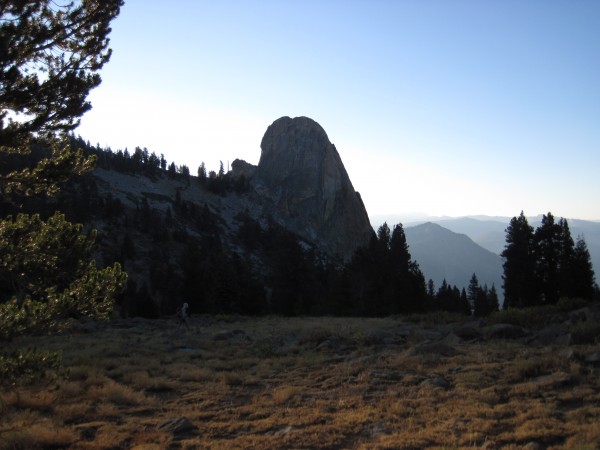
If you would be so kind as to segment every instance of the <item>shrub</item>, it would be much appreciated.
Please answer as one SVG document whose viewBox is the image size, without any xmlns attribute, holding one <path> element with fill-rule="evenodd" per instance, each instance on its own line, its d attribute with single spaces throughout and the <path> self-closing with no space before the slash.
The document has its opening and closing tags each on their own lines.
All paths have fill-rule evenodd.
<svg viewBox="0 0 600 450">
<path fill-rule="evenodd" d="M 585 321 L 583 322 L 579 322 L 575 324 L 570 327 L 570 331 L 572 339 L 573 344 L 580 345 L 590 344 L 594 344 L 600 342 L 600 323 L 596 322 Z"/>
<path fill-rule="evenodd" d="M 512 308 L 495 312 L 490 315 L 488 319 L 489 323 L 505 323 L 532 329 L 540 328 L 547 324 L 549 317 L 557 312 L 557 308 L 554 306 L 547 305 L 549 306 L 542 306 L 523 308 Z"/>
</svg>

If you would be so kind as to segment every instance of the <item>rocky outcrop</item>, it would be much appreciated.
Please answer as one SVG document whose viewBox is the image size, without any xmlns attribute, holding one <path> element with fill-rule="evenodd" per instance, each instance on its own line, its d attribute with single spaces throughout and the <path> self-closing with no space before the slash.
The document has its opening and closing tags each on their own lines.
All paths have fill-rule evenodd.
<svg viewBox="0 0 600 450">
<path fill-rule="evenodd" d="M 256 166 L 253 165 L 243 160 L 237 159 L 232 162 L 231 167 L 231 177 L 238 178 L 242 176 L 246 178 L 251 178 L 256 171 Z"/>
<path fill-rule="evenodd" d="M 119 259 L 129 275 L 123 308 L 123 315 L 153 317 L 172 312 L 184 302 L 189 302 L 192 312 L 222 311 L 246 313 L 321 310 L 322 305 L 312 304 L 316 291 L 325 287 L 313 274 L 320 274 L 320 262 L 339 265 L 349 259 L 358 247 L 368 242 L 373 233 L 365 208 L 353 187 L 339 155 L 322 127 L 309 118 L 286 118 L 275 121 L 267 130 L 262 141 L 262 154 L 258 166 L 236 159 L 227 173 L 198 177 L 167 171 L 158 166 L 133 163 L 131 157 L 110 152 L 98 154 L 101 164 L 91 173 L 74 181 L 62 190 L 61 204 L 67 205 L 80 216 L 86 215 L 86 226 L 98 230 L 97 263 L 102 266 Z M 294 271 L 275 269 L 292 260 L 294 256 L 310 270 L 305 293 L 292 298 L 286 291 Z M 299 254 L 295 237 L 301 248 L 312 251 Z M 239 336 L 226 336 L 225 339 L 243 339 Z M 90 147 L 91 154 L 99 150 Z"/>
<path fill-rule="evenodd" d="M 259 193 L 271 199 L 273 203 L 273 217 L 308 241 L 316 244 L 325 252 L 347 261 L 352 255 L 356 248 L 367 243 L 373 232 L 366 210 L 360 196 L 354 189 L 335 146 L 330 142 L 325 131 L 318 123 L 307 117 L 288 118 L 282 117 L 269 126 L 261 142 L 261 157 L 252 181 L 255 188 Z"/>
</svg>

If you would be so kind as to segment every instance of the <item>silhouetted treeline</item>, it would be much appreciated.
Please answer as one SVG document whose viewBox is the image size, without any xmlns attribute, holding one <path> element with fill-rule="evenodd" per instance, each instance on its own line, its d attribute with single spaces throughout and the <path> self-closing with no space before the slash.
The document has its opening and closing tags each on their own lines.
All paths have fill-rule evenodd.
<svg viewBox="0 0 600 450">
<path fill-rule="evenodd" d="M 333 294 L 338 296 L 337 305 L 346 313 L 354 315 L 379 316 L 404 313 L 423 312 L 432 306 L 427 296 L 424 277 L 417 263 L 411 259 L 402 224 L 396 224 L 392 232 L 385 222 L 371 238 L 368 246 L 358 249 L 352 259 L 341 271 L 338 291 Z"/>
<path fill-rule="evenodd" d="M 578 237 L 576 243 L 572 238 L 567 220 L 562 218 L 557 222 L 552 214 L 543 215 L 541 224 L 535 231 L 529 224 L 523 212 L 517 217 L 513 217 L 506 231 L 506 246 L 502 254 L 505 259 L 503 276 L 505 299 L 505 307 L 523 307 L 547 304 L 556 304 L 560 298 L 580 298 L 590 300 L 599 294 L 589 252 L 582 236 Z"/>
<path fill-rule="evenodd" d="M 0 204 L 3 214 L 34 211 L 44 216 L 58 209 L 74 222 L 101 225 L 97 241 L 96 259 L 104 265 L 118 261 L 129 274 L 127 289 L 119 301 L 122 315 L 154 317 L 173 313 L 184 301 L 189 304 L 191 313 L 376 316 L 441 311 L 484 317 L 499 308 L 496 287 L 480 286 L 474 273 L 468 288 L 449 285 L 444 279 L 437 291 L 432 280 L 427 282 L 416 261 L 412 260 L 402 224 L 390 227 L 385 223 L 372 235 L 368 244 L 357 250 L 351 260 L 343 264 L 325 256 L 312 245 L 268 218 L 257 218 L 248 211 L 234 218 L 233 237 L 222 238 L 225 228 L 222 217 L 208 205 L 186 198 L 185 188 L 176 189 L 173 198 L 160 194 L 119 197 L 97 185 L 94 177 L 86 175 L 72 178 L 56 199 L 29 197 L 19 204 Z M 597 290 L 589 256 L 583 238 L 573 242 L 565 219 L 556 223 L 549 213 L 535 233 L 523 216 L 512 220 L 507 230 L 504 272 L 505 307 L 519 307 L 555 302 L 563 296 L 591 299 Z M 96 156 L 99 167 L 156 179 L 166 177 L 198 183 L 211 192 L 223 196 L 247 191 L 250 185 L 245 178 L 228 176 L 221 164 L 218 172 L 207 171 L 203 162 L 198 169 L 198 177 L 191 177 L 189 168 L 171 163 L 145 149 L 136 148 L 133 153 L 100 149 L 73 137 L 72 145 Z M 4 170 L 24 168 L 25 162 L 17 156 L 0 161 Z M 38 159 L 46 155 L 44 148 L 38 148 L 25 158 Z M 11 289 L 0 282 L 0 288 Z"/>
<path fill-rule="evenodd" d="M 136 147 L 131 153 L 128 149 L 114 151 L 110 148 L 102 148 L 98 145 L 94 146 L 80 137 L 71 136 L 71 145 L 75 148 L 80 149 L 87 155 L 97 155 L 97 167 L 129 174 L 141 174 L 153 179 L 163 174 L 172 179 L 182 179 L 190 182 L 191 174 L 190 168 L 186 164 L 178 165 L 174 162 L 168 163 L 163 154 L 157 155 L 146 148 Z M 218 172 L 207 170 L 203 161 L 197 171 L 196 181 L 207 188 L 210 192 L 221 195 L 234 191 L 239 193 L 247 191 L 248 185 L 243 176 L 235 179 L 226 174 L 221 161 Z"/>
</svg>

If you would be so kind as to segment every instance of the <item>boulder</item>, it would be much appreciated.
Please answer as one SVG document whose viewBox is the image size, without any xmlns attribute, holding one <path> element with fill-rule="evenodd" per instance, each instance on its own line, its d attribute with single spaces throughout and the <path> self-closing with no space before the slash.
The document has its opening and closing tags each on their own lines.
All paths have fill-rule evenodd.
<svg viewBox="0 0 600 450">
<path fill-rule="evenodd" d="M 181 434 L 191 432 L 196 430 L 197 428 L 188 418 L 184 417 L 177 417 L 179 418 L 168 419 L 161 422 L 156 426 L 160 430 L 165 430 L 170 432 L 174 434 Z"/>
<path fill-rule="evenodd" d="M 330 255 L 343 260 L 349 260 L 357 247 L 367 244 L 373 233 L 365 207 L 358 193 L 354 189 L 339 154 L 322 127 L 312 119 L 305 117 L 282 117 L 269 126 L 261 142 L 261 157 L 252 183 L 256 191 L 272 199 L 274 207 L 273 215 L 275 219 L 309 242 L 316 243 L 321 250 Z"/>
<path fill-rule="evenodd" d="M 515 325 L 502 323 L 492 325 L 485 330 L 485 334 L 488 339 L 517 339 L 525 336 L 529 333 L 524 328 Z"/>
<path fill-rule="evenodd" d="M 464 340 L 470 341 L 475 340 L 481 339 L 482 335 L 481 331 L 475 326 L 471 324 L 465 324 L 456 328 L 453 332 L 453 334 Z"/>
<path fill-rule="evenodd" d="M 558 336 L 554 339 L 553 344 L 560 346 L 569 346 L 573 343 L 573 339 L 571 334 L 569 333 L 565 333 Z"/>
<path fill-rule="evenodd" d="M 451 384 L 444 376 L 440 375 L 436 375 L 436 376 L 427 379 L 420 383 L 420 387 L 427 386 L 436 387 L 438 388 L 447 389 L 451 388 Z"/>
<path fill-rule="evenodd" d="M 531 441 L 522 448 L 525 450 L 541 450 L 545 448 L 544 446 L 543 446 L 539 443 L 535 441 Z"/>
<path fill-rule="evenodd" d="M 440 342 L 441 342 L 450 346 L 456 346 L 460 345 L 462 341 L 461 337 L 460 337 L 453 333 L 449 333 L 448 335 L 443 338 Z"/>
<path fill-rule="evenodd" d="M 426 355 L 453 356 L 454 356 L 460 353 L 457 349 L 449 345 L 442 342 L 428 342 L 419 344 L 411 348 L 408 352 L 409 356 Z"/>
<path fill-rule="evenodd" d="M 571 341 L 571 336 L 568 331 L 568 327 L 563 324 L 554 324 L 546 327 L 539 331 L 533 340 L 533 341 L 542 345 L 549 345 L 553 344 L 560 345 L 570 345 Z"/>
<path fill-rule="evenodd" d="M 596 305 L 585 307 L 577 310 L 571 311 L 568 314 L 570 323 L 575 324 L 579 322 L 585 322 L 583 321 L 591 322 L 600 320 L 600 308 Z"/>
<path fill-rule="evenodd" d="M 223 341 L 240 342 L 244 342 L 251 341 L 251 339 L 243 330 L 239 330 L 235 330 L 221 331 L 216 333 L 213 337 L 213 341 Z"/>
<path fill-rule="evenodd" d="M 405 340 L 398 336 L 396 336 L 392 333 L 388 331 L 376 328 L 364 332 L 360 337 L 360 341 L 364 344 L 369 345 L 391 345 L 401 343 Z"/>
<path fill-rule="evenodd" d="M 597 352 L 592 352 L 587 354 L 584 356 L 584 360 L 586 363 L 593 364 L 600 364 L 600 351 L 595 351 Z"/>
<path fill-rule="evenodd" d="M 315 348 L 315 350 L 320 351 L 326 351 L 333 352 L 337 354 L 342 354 L 354 349 L 355 345 L 353 341 L 344 337 L 338 336 L 330 336 L 318 344 Z"/>
</svg>

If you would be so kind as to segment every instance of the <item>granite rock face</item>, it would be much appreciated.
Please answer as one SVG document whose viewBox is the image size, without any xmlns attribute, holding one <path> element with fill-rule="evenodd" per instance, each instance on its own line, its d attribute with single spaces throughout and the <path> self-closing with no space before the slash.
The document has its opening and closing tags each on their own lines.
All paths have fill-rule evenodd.
<svg viewBox="0 0 600 450">
<path fill-rule="evenodd" d="M 231 173 L 233 178 L 238 178 L 242 176 L 246 178 L 251 178 L 256 171 L 256 166 L 253 165 L 243 160 L 235 159 L 231 165 Z"/>
<path fill-rule="evenodd" d="M 282 117 L 269 126 L 261 142 L 261 157 L 253 179 L 255 189 L 272 200 L 275 209 L 272 214 L 278 220 L 307 240 L 316 243 L 326 252 L 347 261 L 352 255 L 356 248 L 367 243 L 373 232 L 366 210 L 360 196 L 354 189 L 335 146 L 330 141 L 324 129 L 315 121 L 306 117 L 289 118 Z"/>
</svg>

